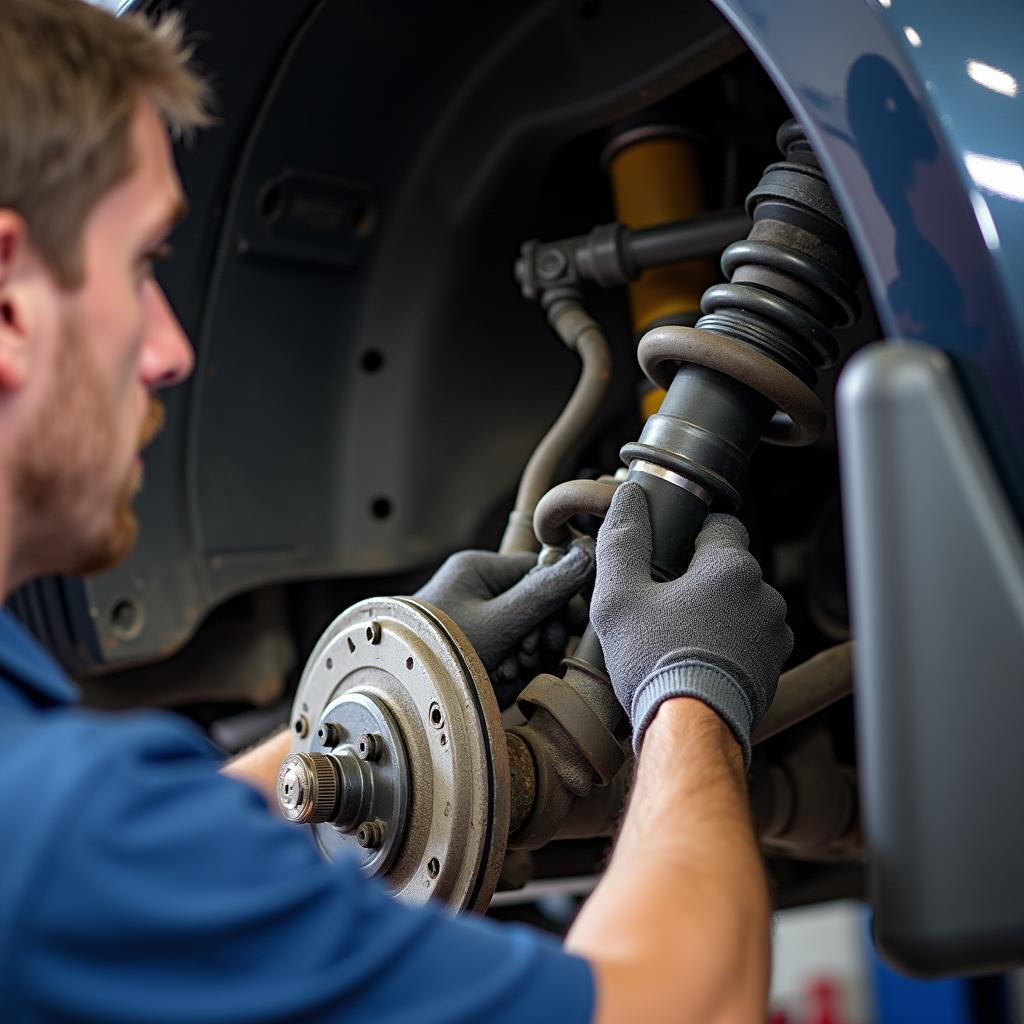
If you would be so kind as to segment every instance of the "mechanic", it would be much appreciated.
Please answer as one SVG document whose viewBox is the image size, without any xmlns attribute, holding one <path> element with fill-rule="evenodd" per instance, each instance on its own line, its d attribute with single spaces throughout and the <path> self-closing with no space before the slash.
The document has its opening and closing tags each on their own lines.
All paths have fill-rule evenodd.
<svg viewBox="0 0 1024 1024">
<path fill-rule="evenodd" d="M 629 482 L 620 487 L 599 536 L 592 613 L 617 695 L 631 719 L 639 761 L 631 802 L 611 863 L 562 945 L 528 929 L 396 902 L 348 861 L 324 862 L 306 834 L 274 816 L 264 797 L 289 742 L 282 733 L 220 772 L 217 752 L 191 723 L 165 712 L 103 714 L 78 707 L 76 686 L 12 617 L 0 615 L 0 797 L 5 835 L 0 882 L 0 1004 L 4 1021 L 253 1022 L 348 1019 L 430 1021 L 752 1021 L 763 1019 L 769 973 L 769 901 L 745 792 L 750 730 L 769 704 L 792 643 L 781 596 L 764 584 L 741 525 L 731 517 L 710 517 L 685 577 L 663 584 L 651 580 L 649 522 L 643 491 Z M 153 264 L 185 206 L 168 138 L 209 124 L 207 86 L 190 68 L 178 21 L 114 17 L 79 0 L 0 0 L 0 565 L 4 593 L 44 573 L 91 573 L 111 566 L 130 550 L 137 528 L 130 504 L 142 475 L 139 453 L 160 426 L 157 391 L 186 379 L 194 362 L 188 343 L 153 276 Z M 493 668 L 526 634 L 593 579 L 593 549 L 579 543 L 558 564 L 526 575 L 526 561 L 475 552 L 454 556 L 421 594 L 454 617 Z"/>
</svg>

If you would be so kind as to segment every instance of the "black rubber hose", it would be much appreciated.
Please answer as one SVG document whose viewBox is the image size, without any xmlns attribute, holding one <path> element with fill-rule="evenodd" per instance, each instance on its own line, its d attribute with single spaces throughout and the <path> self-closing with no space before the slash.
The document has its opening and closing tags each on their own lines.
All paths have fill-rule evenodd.
<svg viewBox="0 0 1024 1024">
<path fill-rule="evenodd" d="M 533 519 L 534 534 L 543 544 L 553 547 L 563 547 L 572 539 L 567 523 L 576 514 L 588 514 L 603 518 L 606 513 L 618 484 L 615 480 L 571 480 L 562 483 L 549 490 L 537 505 Z"/>
</svg>

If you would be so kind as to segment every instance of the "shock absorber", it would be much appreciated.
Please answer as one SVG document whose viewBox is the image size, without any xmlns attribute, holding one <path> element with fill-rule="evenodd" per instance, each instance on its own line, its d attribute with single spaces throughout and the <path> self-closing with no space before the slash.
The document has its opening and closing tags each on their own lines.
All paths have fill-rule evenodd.
<svg viewBox="0 0 1024 1024">
<path fill-rule="evenodd" d="M 628 229 L 643 229 L 674 221 L 689 221 L 705 212 L 697 145 L 692 134 L 672 122 L 650 121 L 625 127 L 610 138 L 600 157 L 609 177 L 617 221 Z M 701 293 L 716 276 L 713 260 L 703 257 L 649 268 L 628 284 L 633 329 L 637 340 L 649 330 L 664 324 L 693 325 L 699 317 Z M 641 406 L 645 418 L 658 410 L 665 391 L 652 385 L 641 395 Z"/>
<path fill-rule="evenodd" d="M 838 351 L 833 328 L 852 324 L 860 312 L 854 286 L 860 273 L 841 215 L 825 178 L 799 126 L 790 120 L 777 133 L 784 160 L 770 165 L 746 202 L 754 226 L 746 239 L 731 244 L 722 255 L 722 267 L 730 282 L 709 287 L 701 300 L 703 315 L 694 327 L 662 327 L 646 334 L 637 355 L 647 376 L 668 390 L 659 412 L 648 420 L 638 441 L 622 448 L 621 456 L 647 492 L 653 515 L 655 570 L 668 578 L 686 570 L 694 540 L 709 506 L 737 509 L 749 457 L 760 438 L 779 444 L 811 444 L 825 428 L 825 411 L 812 389 L 819 370 L 835 361 Z"/>
<path fill-rule="evenodd" d="M 652 518 L 654 574 L 667 580 L 684 572 L 708 508 L 737 509 L 750 457 L 759 440 L 792 446 L 811 444 L 825 428 L 825 410 L 812 390 L 819 370 L 833 362 L 839 352 L 833 329 L 854 323 L 860 312 L 855 288 L 861 274 L 843 219 L 824 175 L 800 125 L 790 120 L 778 131 L 777 142 L 784 159 L 769 166 L 746 202 L 753 225 L 746 239 L 727 246 L 721 261 L 729 283 L 713 285 L 701 298 L 702 315 L 694 327 L 664 325 L 648 332 L 639 343 L 638 358 L 648 378 L 667 392 L 658 412 L 647 420 L 639 439 L 620 450 L 629 476 L 643 486 Z M 538 676 L 519 697 L 528 723 L 510 731 L 532 754 L 533 777 L 524 780 L 534 799 L 521 801 L 512 823 L 511 845 L 536 846 L 550 838 L 574 802 L 587 796 L 595 783 L 608 784 L 624 760 L 621 713 L 605 677 L 599 643 L 591 627 L 586 632 L 563 677 Z"/>
</svg>

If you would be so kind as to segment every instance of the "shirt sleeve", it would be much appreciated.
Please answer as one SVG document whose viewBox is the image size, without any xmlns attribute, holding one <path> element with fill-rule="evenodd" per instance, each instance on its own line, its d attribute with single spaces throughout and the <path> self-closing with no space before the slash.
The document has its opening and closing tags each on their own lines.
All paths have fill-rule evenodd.
<svg viewBox="0 0 1024 1024">
<path fill-rule="evenodd" d="M 116 726 L 95 727 L 87 738 L 89 766 L 66 806 L 55 808 L 50 847 L 38 860 L 22 931 L 18 966 L 13 972 L 30 1019 L 104 1022 L 236 1022 L 361 1021 L 435 1024 L 469 1021 L 588 1021 L 591 1016 L 595 991 L 589 966 L 540 933 L 471 916 L 456 916 L 439 906 L 411 907 L 394 900 L 351 861 L 323 862 L 305 831 L 271 817 L 256 790 L 218 774 L 213 754 L 201 735 L 168 716 L 146 713 Z"/>
</svg>

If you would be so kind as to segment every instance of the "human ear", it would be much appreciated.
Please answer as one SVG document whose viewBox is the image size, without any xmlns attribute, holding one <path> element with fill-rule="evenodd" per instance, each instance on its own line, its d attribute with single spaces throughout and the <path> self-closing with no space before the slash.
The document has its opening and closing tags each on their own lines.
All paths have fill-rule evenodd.
<svg viewBox="0 0 1024 1024">
<path fill-rule="evenodd" d="M 0 208 L 0 392 L 11 392 L 20 390 L 24 384 L 28 366 L 29 332 L 27 317 L 28 292 L 24 279 L 26 267 L 28 242 L 27 227 L 22 217 L 14 211 Z"/>
</svg>

